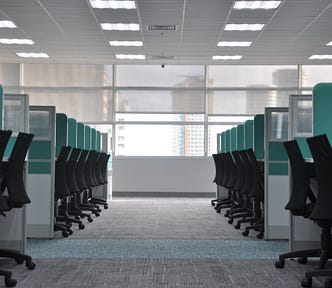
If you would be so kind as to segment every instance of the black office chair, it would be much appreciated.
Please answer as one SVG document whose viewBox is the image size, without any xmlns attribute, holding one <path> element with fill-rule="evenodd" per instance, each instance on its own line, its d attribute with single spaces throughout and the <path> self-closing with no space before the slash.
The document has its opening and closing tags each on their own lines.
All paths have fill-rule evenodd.
<svg viewBox="0 0 332 288">
<path fill-rule="evenodd" d="M 306 218 L 308 218 L 314 207 L 316 201 L 316 197 L 310 187 L 310 178 L 311 174 L 307 164 L 305 162 L 298 144 L 296 140 L 292 140 L 284 143 L 284 146 L 288 156 L 291 170 L 291 180 L 292 186 L 290 194 L 290 198 L 285 208 L 287 211 L 288 209 L 293 216 L 300 216 Z M 308 257 L 319 257 L 321 253 L 321 249 L 312 249 L 308 250 L 303 250 L 284 253 L 279 255 L 279 260 L 274 263 L 277 268 L 283 268 L 285 264 L 285 259 L 298 258 L 298 262 L 302 264 L 306 263 Z"/>
<path fill-rule="evenodd" d="M 21 208 L 26 204 L 31 202 L 26 192 L 24 181 L 24 174 L 25 158 L 33 138 L 34 134 L 24 133 L 20 132 L 17 137 L 10 156 L 7 162 L 1 162 L 1 189 L 2 201 L 1 214 L 4 214 L 5 212 L 15 208 Z M 35 269 L 35 264 L 32 260 L 31 256 L 27 255 L 15 250 L 7 249 L 0 249 L 0 257 L 14 259 L 16 263 L 21 264 L 25 261 L 26 267 L 30 270 Z M 5 276 L 5 284 L 9 287 L 14 287 L 17 281 L 11 278 L 11 274 L 6 271 L 2 271 L 0 275 Z M 4 142 L 8 142 L 11 132 L 5 132 L 1 134 L 6 138 Z M 1 143 L 0 153 L 3 157 L 4 150 L 7 144 Z M 2 195 L 5 190 L 7 189 L 8 195 Z"/>
<path fill-rule="evenodd" d="M 331 237 L 332 217 L 332 211 L 331 207 L 332 199 L 331 186 L 332 164 L 332 149 L 327 136 L 324 134 L 308 138 L 307 140 L 314 162 L 316 170 L 318 185 L 317 199 L 314 207 L 309 217 L 312 220 L 320 227 L 322 228 L 321 241 L 321 250 L 319 264 L 319 269 L 305 273 L 305 277 L 301 283 L 303 287 L 312 287 L 312 277 L 321 277 L 332 276 L 332 269 L 324 269 L 327 260 L 332 258 L 332 241 Z M 330 288 L 330 280 L 325 285 Z"/>
</svg>

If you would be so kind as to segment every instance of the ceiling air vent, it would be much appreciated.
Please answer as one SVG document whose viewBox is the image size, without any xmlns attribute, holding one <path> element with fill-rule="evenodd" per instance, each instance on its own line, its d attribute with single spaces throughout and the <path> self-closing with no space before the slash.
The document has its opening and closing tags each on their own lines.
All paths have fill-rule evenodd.
<svg viewBox="0 0 332 288">
<path fill-rule="evenodd" d="M 151 59 L 156 60 L 174 60 L 175 57 L 174 56 L 164 55 L 153 55 L 152 54 Z"/>
<path fill-rule="evenodd" d="M 176 31 L 177 29 L 177 25 L 147 25 L 147 30 L 150 31 Z"/>
</svg>

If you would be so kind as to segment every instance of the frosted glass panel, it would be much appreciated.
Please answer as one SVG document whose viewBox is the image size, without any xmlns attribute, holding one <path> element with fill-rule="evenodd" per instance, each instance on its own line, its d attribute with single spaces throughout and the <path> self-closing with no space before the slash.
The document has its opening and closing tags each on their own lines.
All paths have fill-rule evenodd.
<svg viewBox="0 0 332 288">
<path fill-rule="evenodd" d="M 159 65 L 118 65 L 116 68 L 116 72 L 117 86 L 135 86 L 158 87 L 205 87 L 205 71 L 204 66 L 189 66 L 191 65 L 181 66 L 167 65 L 163 68 Z"/>
<path fill-rule="evenodd" d="M 311 133 L 312 131 L 312 100 L 301 100 L 297 101 L 296 125 L 295 129 L 296 133 Z"/>
<path fill-rule="evenodd" d="M 294 95 L 294 91 L 262 91 L 260 90 L 254 91 L 210 91 L 208 94 L 208 114 L 250 114 L 252 115 L 264 113 L 266 107 L 288 107 L 289 103 L 289 95 L 293 93 Z"/>
<path fill-rule="evenodd" d="M 204 156 L 204 125 L 124 125 L 118 124 L 116 127 L 115 151 L 117 156 Z"/>
<path fill-rule="evenodd" d="M 5 98 L 4 103 L 4 129 L 7 130 L 11 130 L 15 132 L 25 131 L 24 124 L 24 106 L 23 101 L 17 100 L 6 100 Z"/>
<path fill-rule="evenodd" d="M 50 106 L 48 105 L 56 106 L 57 113 L 65 113 L 69 118 L 74 118 L 78 121 L 84 122 L 89 121 L 111 121 L 112 117 L 113 99 L 111 90 L 93 89 L 24 89 L 29 92 L 30 100 L 30 105 L 41 105 Z"/>
<path fill-rule="evenodd" d="M 271 115 L 271 139 L 288 139 L 288 112 L 272 112 Z"/>
<path fill-rule="evenodd" d="M 308 66 L 304 65 L 306 66 L 302 66 L 302 87 L 311 87 L 313 88 L 317 83 L 324 82 L 331 82 L 332 80 L 332 66 L 330 65 Z M 309 94 L 313 93 L 310 90 Z"/>
<path fill-rule="evenodd" d="M 4 63 L 0 64 L 0 82 L 1 84 L 4 88 L 4 93 L 11 93 L 13 92 L 18 93 L 17 88 L 19 87 L 20 71 L 20 65 L 18 64 L 17 64 Z M 7 87 L 11 89 L 11 90 L 6 89 Z"/>
<path fill-rule="evenodd" d="M 208 128 L 208 156 L 210 156 L 215 153 L 220 152 L 218 151 L 217 150 L 217 134 L 225 131 L 237 126 L 239 123 L 238 124 L 230 125 L 209 125 Z"/>
<path fill-rule="evenodd" d="M 22 84 L 23 86 L 46 87 L 89 87 L 108 86 L 112 86 L 112 65 L 90 65 L 68 64 L 23 64 L 23 70 Z"/>
<path fill-rule="evenodd" d="M 49 111 L 29 111 L 29 131 L 35 135 L 35 137 L 45 137 L 49 138 L 50 136 Z"/>
<path fill-rule="evenodd" d="M 190 91 L 176 90 L 121 90 L 116 92 L 116 111 L 119 112 L 191 112 L 204 113 L 204 90 L 199 91 L 195 90 Z"/>
<path fill-rule="evenodd" d="M 169 122 L 185 121 L 192 122 L 203 122 L 204 120 L 204 115 L 202 114 L 146 114 L 138 113 L 140 114 L 128 113 L 116 113 L 115 118 L 117 122 L 128 121 L 142 121 Z"/>
<path fill-rule="evenodd" d="M 209 77 L 208 82 L 208 87 L 248 87 L 253 88 L 276 87 L 297 87 L 298 79 L 297 81 L 298 73 L 297 66 L 208 66 L 208 73 Z"/>
</svg>

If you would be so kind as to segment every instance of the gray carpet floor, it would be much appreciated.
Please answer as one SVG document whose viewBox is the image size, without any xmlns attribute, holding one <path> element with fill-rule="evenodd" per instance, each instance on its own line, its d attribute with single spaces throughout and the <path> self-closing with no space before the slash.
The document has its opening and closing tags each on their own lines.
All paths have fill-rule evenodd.
<svg viewBox="0 0 332 288">
<path fill-rule="evenodd" d="M 215 213 L 208 199 L 164 198 L 117 198 L 112 201 L 109 209 L 102 212 L 100 217 L 94 217 L 92 224 L 85 221 L 86 229 L 80 230 L 74 226 L 74 234 L 64 240 L 58 232 L 54 240 L 28 240 L 27 251 L 32 256 L 37 265 L 33 271 L 27 270 L 24 265 L 17 265 L 13 260 L 0 259 L 0 269 L 9 269 L 18 282 L 16 286 L 28 288 L 61 287 L 73 288 L 78 287 L 125 287 L 132 288 L 143 287 L 147 288 L 172 287 L 254 287 L 258 288 L 269 287 L 301 287 L 300 282 L 305 272 L 314 269 L 316 261 L 303 266 L 292 260 L 287 261 L 284 269 L 275 269 L 274 260 L 278 254 L 288 250 L 287 242 L 257 240 L 254 234 L 249 237 L 243 237 L 240 230 L 236 230 L 226 221 L 224 216 Z M 183 243 L 195 253 L 181 254 L 177 255 L 174 251 L 183 251 Z M 322 287 L 323 279 L 315 279 L 312 287 Z M 152 253 L 157 248 L 158 254 Z M 2 281 L 0 287 L 5 287 Z M 213 248 L 214 254 L 209 253 Z M 85 255 L 82 251 L 89 251 Z M 127 249 L 129 253 L 122 252 Z"/>
</svg>

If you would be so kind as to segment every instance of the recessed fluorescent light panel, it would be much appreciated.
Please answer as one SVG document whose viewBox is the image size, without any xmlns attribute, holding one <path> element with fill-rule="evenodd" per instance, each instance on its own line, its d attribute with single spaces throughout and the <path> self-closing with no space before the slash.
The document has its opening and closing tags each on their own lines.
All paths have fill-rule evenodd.
<svg viewBox="0 0 332 288">
<path fill-rule="evenodd" d="M 332 46 L 332 41 L 326 44 L 328 46 Z"/>
<path fill-rule="evenodd" d="M 131 23 L 101 23 L 101 26 L 103 30 L 111 30 L 128 31 L 136 31 L 140 30 L 139 24 Z"/>
<path fill-rule="evenodd" d="M 115 55 L 117 59 L 122 59 L 137 60 L 142 60 L 146 59 L 145 55 L 129 54 L 117 54 Z"/>
<path fill-rule="evenodd" d="M 218 55 L 214 56 L 213 55 L 212 60 L 238 60 L 242 59 L 243 56 L 241 55 L 236 55 L 230 56 L 232 55 L 217 56 Z"/>
<path fill-rule="evenodd" d="M 311 60 L 323 60 L 327 59 L 332 60 L 332 55 L 313 55 L 308 58 Z"/>
<path fill-rule="evenodd" d="M 106 9 L 136 9 L 135 1 L 115 1 L 97 0 L 90 0 L 91 5 L 93 8 Z"/>
<path fill-rule="evenodd" d="M 35 43 L 32 40 L 28 39 L 13 39 L 1 38 L 0 40 L 0 44 L 20 44 L 24 45 L 24 44 L 28 45 L 32 45 Z"/>
<path fill-rule="evenodd" d="M 258 31 L 263 29 L 264 25 L 265 24 L 226 24 L 225 29 L 227 31 Z"/>
<path fill-rule="evenodd" d="M 15 28 L 17 27 L 12 21 L 4 20 L 2 21 L 0 21 L 0 28 Z"/>
<path fill-rule="evenodd" d="M 233 9 L 237 10 L 248 9 L 254 10 L 257 9 L 277 9 L 279 6 L 281 2 L 282 1 L 236 1 L 234 5 Z"/>
<path fill-rule="evenodd" d="M 220 41 L 217 46 L 222 47 L 249 47 L 252 43 L 253 42 L 247 41 Z"/>
<path fill-rule="evenodd" d="M 17 56 L 25 58 L 49 58 L 49 55 L 45 53 L 30 53 L 20 52 L 15 54 L 17 54 Z"/>
<path fill-rule="evenodd" d="M 112 46 L 133 46 L 137 47 L 139 46 L 143 46 L 143 42 L 141 41 L 109 41 L 109 44 Z"/>
</svg>

